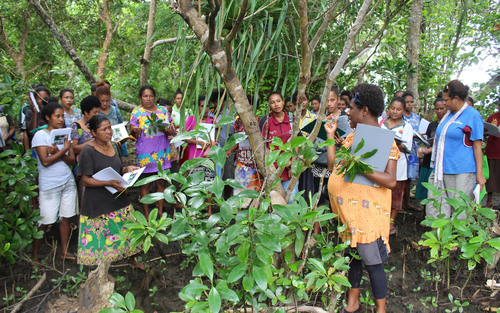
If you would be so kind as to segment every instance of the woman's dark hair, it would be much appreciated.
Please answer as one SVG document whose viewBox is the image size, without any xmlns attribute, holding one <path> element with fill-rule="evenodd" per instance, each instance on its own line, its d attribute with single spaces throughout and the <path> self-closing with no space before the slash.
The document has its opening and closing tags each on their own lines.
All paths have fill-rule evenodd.
<svg viewBox="0 0 500 313">
<path fill-rule="evenodd" d="M 59 99 L 55 97 L 47 97 L 49 98 L 45 98 L 43 99 L 44 103 L 44 104 L 53 103 L 59 103 L 58 99 L 59 101 Z"/>
<path fill-rule="evenodd" d="M 103 121 L 109 121 L 107 117 L 103 115 L 99 114 L 91 117 L 88 123 L 88 127 L 90 131 L 92 131 L 96 132 L 97 130 L 100 126 Z"/>
<path fill-rule="evenodd" d="M 59 98 L 62 98 L 64 94 L 64 93 L 69 92 L 73 95 L 74 95 L 74 92 L 72 90 L 68 89 L 62 89 L 59 94 Z"/>
<path fill-rule="evenodd" d="M 443 93 L 444 92 L 439 92 L 434 101 L 433 104 L 435 106 L 437 102 L 444 102 Z"/>
<path fill-rule="evenodd" d="M 162 98 L 158 98 L 157 100 L 157 104 L 161 106 L 170 106 L 168 105 L 172 106 L 173 105 L 170 100 Z"/>
<path fill-rule="evenodd" d="M 405 91 L 403 94 L 402 98 L 406 98 L 408 96 L 412 96 L 410 97 L 414 98 L 414 95 L 409 91 Z"/>
<path fill-rule="evenodd" d="M 200 106 L 202 101 L 205 101 L 206 99 L 207 98 L 203 95 L 200 95 L 198 99 L 198 106 Z"/>
<path fill-rule="evenodd" d="M 332 91 L 337 95 L 335 96 L 339 97 L 339 89 L 337 84 L 335 83 L 334 82 L 330 91 Z M 350 97 L 349 99 L 351 99 Z"/>
<path fill-rule="evenodd" d="M 346 96 L 349 98 L 349 102 L 352 99 L 353 95 L 351 91 L 349 90 L 345 90 L 340 94 L 341 98 L 342 96 Z M 338 86 L 337 88 L 337 96 L 338 94 Z"/>
<path fill-rule="evenodd" d="M 80 103 L 80 106 L 82 113 L 90 113 L 91 110 L 95 108 L 99 108 L 101 107 L 101 103 L 99 99 L 95 96 L 91 96 L 93 95 L 85 97 Z"/>
<path fill-rule="evenodd" d="M 471 102 L 472 105 L 474 105 L 474 99 L 472 97 L 468 96 L 467 100 L 470 102 Z"/>
<path fill-rule="evenodd" d="M 51 116 L 57 109 L 59 109 L 63 110 L 63 109 L 62 105 L 56 102 L 51 102 L 43 106 L 41 111 L 42 117 L 47 123 Z"/>
<path fill-rule="evenodd" d="M 468 86 L 463 85 L 459 80 L 452 80 L 444 87 L 443 92 L 444 93 L 448 93 L 448 96 L 452 99 L 456 98 L 454 97 L 458 97 L 463 101 L 467 100 L 468 93 Z"/>
<path fill-rule="evenodd" d="M 371 114 L 373 116 L 377 118 L 381 115 L 384 110 L 384 97 L 382 89 L 378 86 L 373 84 L 363 83 L 353 88 L 352 90 L 354 102 L 360 110 L 365 106 L 367 107 Z"/>
<path fill-rule="evenodd" d="M 280 92 L 276 91 L 274 91 L 272 92 L 268 95 L 267 101 L 268 99 L 268 103 L 270 101 L 270 97 L 273 95 L 279 95 L 283 101 L 283 98 Z"/>
<path fill-rule="evenodd" d="M 392 99 L 390 103 L 391 105 L 394 102 L 399 102 L 403 104 L 404 110 L 406 107 L 406 102 L 404 98 L 402 97 L 396 97 Z"/>
<path fill-rule="evenodd" d="M 38 93 L 43 91 L 47 93 L 50 98 L 51 94 L 50 92 L 45 86 L 41 85 L 40 87 L 40 85 L 36 88 L 35 89 L 35 94 L 39 94 Z"/>
<path fill-rule="evenodd" d="M 297 101 L 298 93 L 296 90 L 292 96 L 292 103 L 297 104 Z M 307 92 L 304 93 L 306 99 L 309 100 L 309 96 Z"/>
<path fill-rule="evenodd" d="M 95 95 L 98 97 L 102 95 L 108 96 L 112 96 L 111 95 L 110 89 L 106 86 L 108 85 L 103 85 L 96 88 Z"/>
<path fill-rule="evenodd" d="M 321 102 L 321 98 L 318 96 L 314 96 L 311 100 L 311 102 L 315 100 L 316 100 L 320 102 Z"/>
<path fill-rule="evenodd" d="M 174 100 L 175 98 L 178 94 L 182 95 L 182 92 L 180 88 L 177 88 L 176 92 L 174 94 Z"/>
<path fill-rule="evenodd" d="M 153 87 L 148 85 L 146 85 L 142 86 L 139 90 L 139 98 L 141 98 L 143 94 L 144 91 L 147 90 L 151 90 L 153 94 L 154 97 L 156 97 L 156 93 L 154 88 Z"/>
</svg>

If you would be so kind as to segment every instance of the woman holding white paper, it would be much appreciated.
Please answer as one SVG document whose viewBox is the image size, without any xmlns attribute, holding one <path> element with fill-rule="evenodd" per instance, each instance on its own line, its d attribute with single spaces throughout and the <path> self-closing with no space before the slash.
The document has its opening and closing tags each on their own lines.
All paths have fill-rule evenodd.
<svg viewBox="0 0 500 313">
<path fill-rule="evenodd" d="M 376 187 L 346 182 L 343 178 L 334 168 L 336 154 L 335 145 L 328 146 L 327 150 L 328 168 L 332 173 L 329 179 L 328 188 L 333 213 L 338 214 L 340 221 L 348 225 L 347 230 L 339 235 L 345 241 L 350 239 L 350 247 L 355 250 L 361 256 L 362 261 L 352 257 L 348 277 L 351 287 L 348 291 L 348 302 L 343 312 L 357 312 L 360 306 L 359 300 L 360 284 L 363 272 L 362 267 L 362 262 L 368 271 L 378 313 L 385 313 L 386 296 L 387 292 L 387 281 L 382 263 L 388 259 L 391 200 L 391 189 L 395 187 L 397 163 L 400 154 L 397 144 L 393 142 L 386 168 L 383 172 L 375 171 L 371 174 L 365 172 L 364 176 L 380 187 Z M 384 110 L 384 98 L 382 90 L 377 85 L 361 84 L 352 89 L 354 96 L 351 101 L 348 116 L 353 130 L 359 124 L 364 124 L 375 127 L 379 127 L 378 118 Z M 337 128 L 337 121 L 330 117 L 325 125 L 325 129 L 328 139 L 335 140 L 335 135 Z M 355 132 L 351 132 L 343 142 L 343 148 L 351 148 Z"/>
<path fill-rule="evenodd" d="M 40 215 L 43 219 L 38 222 L 38 230 L 45 232 L 50 226 L 60 218 L 61 254 L 61 259 L 75 259 L 74 255 L 67 252 L 70 230 L 70 224 L 69 219 L 76 214 L 77 193 L 74 179 L 70 168 L 68 167 L 75 164 L 75 158 L 70 138 L 66 137 L 62 149 L 59 149 L 51 140 L 51 131 L 65 127 L 63 108 L 59 103 L 49 103 L 42 108 L 41 116 L 48 123 L 48 127 L 37 132 L 34 136 L 32 142 L 32 147 L 35 148 L 38 156 L 39 188 L 39 203 Z M 38 255 L 39 249 L 43 241 L 43 237 L 34 240 L 32 257 L 35 263 L 38 263 Z"/>
<path fill-rule="evenodd" d="M 128 243 L 125 243 L 124 247 L 120 248 L 121 243 L 117 236 L 126 221 L 133 220 L 133 209 L 125 193 L 117 195 L 110 192 L 105 187 L 112 187 L 120 192 L 125 190 L 118 180 L 103 181 L 94 179 L 92 176 L 100 171 L 109 167 L 121 175 L 139 168 L 132 166 L 124 167 L 116 145 L 111 140 L 113 132 L 109 121 L 105 116 L 97 115 L 91 118 L 88 126 L 94 138 L 81 152 L 81 158 L 77 174 L 81 177 L 82 184 L 86 187 L 82 203 L 80 219 L 78 251 L 78 264 L 95 265 L 100 258 L 115 261 L 140 253 L 140 248 L 130 251 Z M 145 265 L 136 263 L 135 258 L 131 258 L 131 264 L 143 269 Z"/>
<path fill-rule="evenodd" d="M 403 211 L 403 198 L 406 182 L 408 178 L 407 173 L 407 153 L 411 153 L 412 149 L 413 128 L 411 124 L 405 122 L 403 118 L 403 113 L 406 107 L 406 102 L 404 98 L 400 97 L 397 97 L 392 100 L 388 111 L 389 115 L 387 119 L 383 121 L 381 126 L 382 128 L 394 131 L 396 134 L 395 138 L 401 155 L 397 163 L 397 182 L 396 187 L 392 190 L 391 213 L 391 219 L 395 220 L 399 211 Z M 396 229 L 393 222 L 391 222 L 390 236 L 396 234 Z"/>
<path fill-rule="evenodd" d="M 171 168 L 170 142 L 167 136 L 175 134 L 175 128 L 173 127 L 171 115 L 164 106 L 157 106 L 155 101 L 156 93 L 153 87 L 147 85 L 140 88 L 139 95 L 141 106 L 134 109 L 131 114 L 130 125 L 130 133 L 138 140 L 135 142 L 137 158 L 138 158 L 137 165 L 146 168 L 140 178 L 141 179 L 158 174 L 158 162 L 164 171 Z M 151 183 L 140 186 L 140 196 L 143 197 L 149 193 Z M 165 187 L 163 178 L 156 180 L 156 192 L 163 192 Z M 154 113 L 156 117 L 156 122 L 162 121 L 164 125 L 167 124 L 168 126 L 161 128 L 151 124 L 150 120 Z M 164 200 L 158 200 L 159 217 L 163 214 L 163 206 Z M 149 218 L 149 205 L 143 203 L 143 207 L 144 213 L 147 219 Z"/>
</svg>

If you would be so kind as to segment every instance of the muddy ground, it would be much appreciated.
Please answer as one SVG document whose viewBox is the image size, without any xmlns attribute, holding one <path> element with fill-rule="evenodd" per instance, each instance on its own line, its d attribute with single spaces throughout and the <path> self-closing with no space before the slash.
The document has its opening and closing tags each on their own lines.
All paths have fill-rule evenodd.
<svg viewBox="0 0 500 313">
<path fill-rule="evenodd" d="M 417 240 L 425 230 L 420 224 L 423 218 L 423 213 L 410 211 L 405 214 L 399 214 L 396 221 L 397 235 L 390 237 L 391 250 L 389 261 L 385 264 L 388 280 L 388 312 L 445 312 L 446 308 L 451 311 L 453 307 L 448 298 L 448 293 L 443 282 L 439 282 L 437 290 L 432 280 L 436 273 L 436 269 L 426 263 L 429 256 L 429 251 L 419 251 L 412 249 L 410 243 Z M 47 279 L 33 299 L 28 301 L 20 312 L 64 312 L 79 312 L 76 303 L 61 296 L 74 297 L 78 289 L 79 282 L 85 279 L 91 267 L 81 267 L 71 261 L 61 262 L 58 257 L 60 252 L 54 253 L 54 248 L 59 242 L 57 226 L 53 228 L 41 249 L 40 254 L 46 266 Z M 138 297 L 138 306 L 146 312 L 179 312 L 184 310 L 184 303 L 176 296 L 190 280 L 193 263 L 188 263 L 177 242 L 164 247 L 164 253 L 168 255 L 167 262 L 161 262 L 152 250 L 147 256 L 150 268 L 156 272 L 144 297 Z M 16 264 L 10 264 L 3 260 L 0 269 L 0 293 L 3 300 L 0 307 L 0 312 L 9 312 L 17 300 L 8 298 L 13 294 L 19 299 L 37 283 L 42 272 L 34 272 L 32 266 L 27 260 L 19 259 Z M 488 306 L 495 308 L 500 307 L 500 299 L 494 292 L 485 287 L 482 272 L 483 267 L 479 266 L 473 273 L 463 293 L 464 301 L 470 302 L 469 306 L 464 308 L 464 312 L 479 312 Z M 112 264 L 110 274 L 118 280 L 115 289 L 124 295 L 128 290 L 136 295 L 146 274 L 140 270 L 131 268 L 126 260 Z M 456 256 L 451 263 L 451 292 L 456 300 L 461 294 L 459 288 L 463 285 L 469 273 L 466 264 L 460 264 Z M 142 210 L 138 200 L 138 188 L 130 188 L 128 195 L 136 210 Z M 66 269 L 71 269 L 60 287 L 50 293 L 41 305 L 37 307 L 48 292 L 53 289 Z M 70 252 L 76 252 L 77 234 L 76 229 L 72 234 L 70 245 Z M 362 287 L 362 295 L 371 290 L 365 270 L 365 278 Z M 363 303 L 363 312 L 373 312 L 375 307 Z M 166 205 L 166 212 L 170 217 L 174 213 L 173 208 Z M 437 296 L 437 309 L 431 305 L 431 298 Z M 494 199 L 494 206 L 500 205 L 500 196 L 496 195 Z M 430 280 L 425 280 L 420 271 L 428 272 Z M 412 200 L 413 205 L 418 205 L 418 200 Z M 29 251 L 25 252 L 24 258 L 28 258 Z"/>
</svg>

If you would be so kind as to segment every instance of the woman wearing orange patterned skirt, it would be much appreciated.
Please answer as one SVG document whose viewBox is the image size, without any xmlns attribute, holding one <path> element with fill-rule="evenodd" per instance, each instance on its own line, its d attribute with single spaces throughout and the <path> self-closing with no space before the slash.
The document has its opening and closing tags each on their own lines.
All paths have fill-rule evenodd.
<svg viewBox="0 0 500 313">
<path fill-rule="evenodd" d="M 327 152 L 328 168 L 333 174 L 329 177 L 328 188 L 333 213 L 338 214 L 340 221 L 348 226 L 346 232 L 339 235 L 345 242 L 349 242 L 351 249 L 356 251 L 362 259 L 351 258 L 350 268 L 348 277 L 351 287 L 348 291 L 348 303 L 342 312 L 360 312 L 359 295 L 360 282 L 363 274 L 362 264 L 363 262 L 369 274 L 378 313 L 385 313 L 386 296 L 387 292 L 387 281 L 382 263 L 388 259 L 391 203 L 391 189 L 396 186 L 396 178 L 397 160 L 400 155 L 399 149 L 394 141 L 387 165 L 384 172 L 375 171 L 371 174 L 365 172 L 365 176 L 380 187 L 375 187 L 345 182 L 342 176 L 334 170 L 335 154 L 335 146 L 329 146 Z M 382 90 L 377 85 L 361 84 L 351 90 L 355 95 L 351 101 L 348 115 L 351 126 L 354 130 L 358 123 L 376 127 L 380 127 L 377 120 L 384 108 L 384 99 Z M 325 127 L 328 138 L 334 139 L 337 123 L 330 116 Z M 355 131 L 342 142 L 344 147 L 351 148 Z"/>
</svg>

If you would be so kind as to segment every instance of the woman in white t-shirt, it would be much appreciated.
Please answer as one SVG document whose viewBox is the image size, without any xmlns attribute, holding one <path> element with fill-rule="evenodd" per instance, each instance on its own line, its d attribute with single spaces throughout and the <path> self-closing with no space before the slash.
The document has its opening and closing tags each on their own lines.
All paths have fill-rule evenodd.
<svg viewBox="0 0 500 313">
<path fill-rule="evenodd" d="M 392 191 L 391 214 L 391 220 L 394 221 L 399 211 L 402 211 L 402 205 L 405 186 L 405 182 L 407 179 L 407 152 L 411 153 L 412 146 L 413 130 L 411 124 L 405 122 L 403 118 L 403 113 L 406 106 L 406 101 L 401 97 L 396 97 L 391 102 L 389 109 L 389 117 L 381 123 L 381 127 L 387 129 L 392 130 L 396 132 L 395 140 L 400 151 L 401 155 L 397 163 L 397 182 L 396 186 Z M 391 222 L 390 236 L 396 233 L 396 229 L 393 222 Z"/>
<path fill-rule="evenodd" d="M 32 142 L 32 147 L 36 149 L 38 157 L 39 185 L 39 201 L 40 215 L 42 218 L 38 223 L 38 230 L 45 232 L 51 224 L 55 223 L 59 217 L 60 221 L 61 249 L 61 259 L 76 259 L 75 255 L 67 252 L 70 229 L 70 224 L 69 219 L 76 214 L 77 190 L 70 166 L 75 164 L 75 157 L 72 146 L 72 141 L 67 136 L 64 140 L 64 144 L 63 148 L 59 150 L 57 146 L 50 140 L 51 132 L 55 129 L 63 128 L 65 124 L 63 107 L 58 103 L 49 103 L 43 107 L 41 114 L 43 118 L 48 124 L 48 128 L 38 131 L 34 136 Z M 33 253 L 32 257 L 35 263 L 38 263 L 38 255 L 39 249 L 43 241 L 43 237 L 34 241 Z"/>
</svg>

